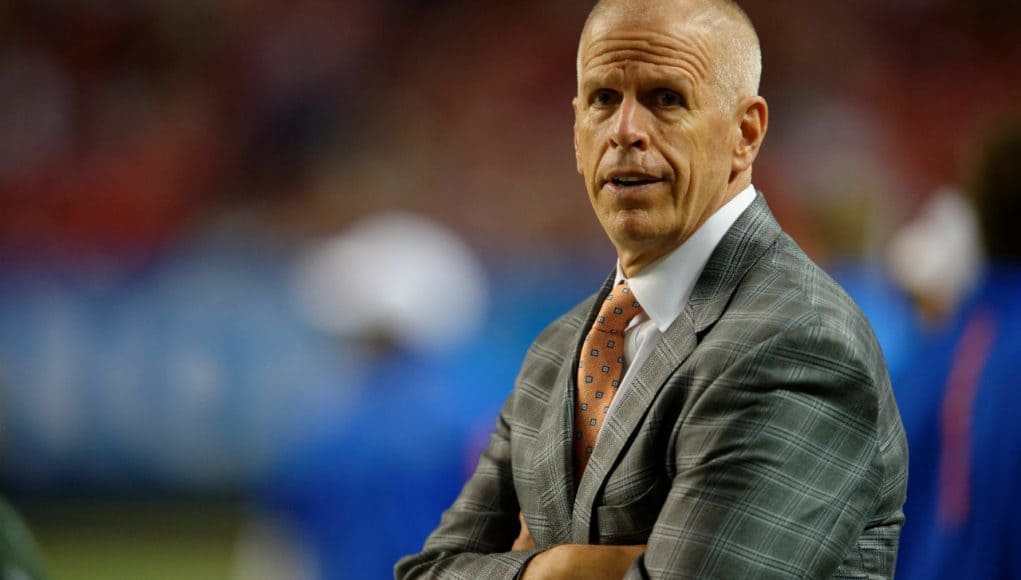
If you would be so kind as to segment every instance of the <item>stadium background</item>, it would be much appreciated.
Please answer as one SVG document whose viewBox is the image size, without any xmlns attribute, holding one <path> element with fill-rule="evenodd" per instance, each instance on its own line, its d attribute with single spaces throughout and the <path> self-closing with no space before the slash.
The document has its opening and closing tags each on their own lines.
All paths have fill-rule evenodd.
<svg viewBox="0 0 1021 580">
<path fill-rule="evenodd" d="M 530 339 L 560 312 L 594 290 L 612 265 L 612 250 L 592 216 L 574 166 L 571 138 L 575 43 L 590 2 L 527 0 L 493 3 L 458 0 L 15 0 L 0 5 L 0 489 L 29 522 L 53 578 L 384 578 L 397 556 L 416 550 L 473 465 Z M 944 0 L 833 2 L 745 2 L 762 38 L 772 126 L 753 178 L 785 228 L 852 293 L 870 316 L 896 375 L 924 326 L 897 281 L 914 280 L 890 248 L 899 231 L 960 184 L 973 145 L 984 130 L 1021 101 L 1020 10 L 1015 2 Z M 966 251 L 959 269 L 927 290 L 952 296 L 971 274 Z M 430 318 L 407 308 L 417 297 L 443 306 Z M 363 287 L 365 279 L 396 289 L 390 296 Z M 949 221 L 968 240 L 967 222 Z"/>
</svg>

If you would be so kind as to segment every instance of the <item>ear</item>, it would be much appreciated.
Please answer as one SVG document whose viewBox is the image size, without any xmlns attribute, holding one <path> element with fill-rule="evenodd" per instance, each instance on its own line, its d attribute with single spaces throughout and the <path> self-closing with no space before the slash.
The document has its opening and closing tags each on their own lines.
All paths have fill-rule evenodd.
<svg viewBox="0 0 1021 580">
<path fill-rule="evenodd" d="M 573 140 L 576 163 L 576 168 L 578 173 L 584 175 L 582 162 L 579 153 L 578 125 L 579 121 L 579 101 L 577 97 L 572 99 L 572 106 L 574 113 L 575 119 L 573 127 Z"/>
<path fill-rule="evenodd" d="M 737 108 L 737 122 L 738 138 L 734 148 L 731 173 L 732 177 L 749 170 L 757 157 L 768 127 L 768 107 L 766 102 L 760 95 L 743 99 Z"/>
</svg>

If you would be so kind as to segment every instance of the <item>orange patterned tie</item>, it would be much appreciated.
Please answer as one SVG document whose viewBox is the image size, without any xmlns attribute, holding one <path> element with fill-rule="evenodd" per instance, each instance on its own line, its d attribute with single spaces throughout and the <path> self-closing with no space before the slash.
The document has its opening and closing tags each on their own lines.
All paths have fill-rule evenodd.
<svg viewBox="0 0 1021 580">
<path fill-rule="evenodd" d="M 579 482 L 593 450 L 601 426 L 620 384 L 624 367 L 624 332 L 631 320 L 643 310 L 631 292 L 625 280 L 608 294 L 583 344 L 579 358 L 577 383 L 578 387 L 574 426 L 574 467 L 575 483 Z"/>
</svg>

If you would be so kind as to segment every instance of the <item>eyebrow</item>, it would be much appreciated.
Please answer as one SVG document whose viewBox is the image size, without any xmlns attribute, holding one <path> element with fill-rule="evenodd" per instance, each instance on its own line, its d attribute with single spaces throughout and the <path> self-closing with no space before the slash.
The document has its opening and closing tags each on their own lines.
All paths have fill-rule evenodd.
<svg viewBox="0 0 1021 580">
<path fill-rule="evenodd" d="M 683 68 L 671 65 L 656 65 L 660 66 L 667 66 L 680 72 L 673 74 L 658 75 L 662 80 L 656 81 L 650 84 L 657 85 L 657 88 L 675 88 L 688 95 L 693 90 L 696 80 L 691 77 L 690 72 Z M 583 73 L 579 87 L 579 94 L 587 94 L 593 91 L 604 87 L 616 79 L 610 78 L 623 76 L 619 71 L 612 70 L 608 73 L 603 73 L 588 71 Z"/>
</svg>

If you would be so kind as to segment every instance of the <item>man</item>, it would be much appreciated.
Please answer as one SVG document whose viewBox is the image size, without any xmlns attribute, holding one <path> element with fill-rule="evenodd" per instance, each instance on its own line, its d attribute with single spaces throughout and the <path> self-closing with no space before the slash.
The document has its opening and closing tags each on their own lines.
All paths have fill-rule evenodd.
<svg viewBox="0 0 1021 580">
<path fill-rule="evenodd" d="M 866 321 L 848 297 L 779 229 L 762 196 L 751 187 L 751 169 L 767 128 L 767 104 L 757 93 L 761 66 L 757 37 L 745 14 L 726 0 L 604 0 L 593 10 L 583 31 L 578 56 L 578 95 L 574 102 L 577 163 L 597 217 L 618 251 L 618 266 L 600 292 L 555 321 L 536 338 L 475 473 L 419 553 L 396 564 L 398 578 L 797 578 L 891 576 L 902 522 L 906 464 L 905 439 L 880 351 Z"/>
</svg>

